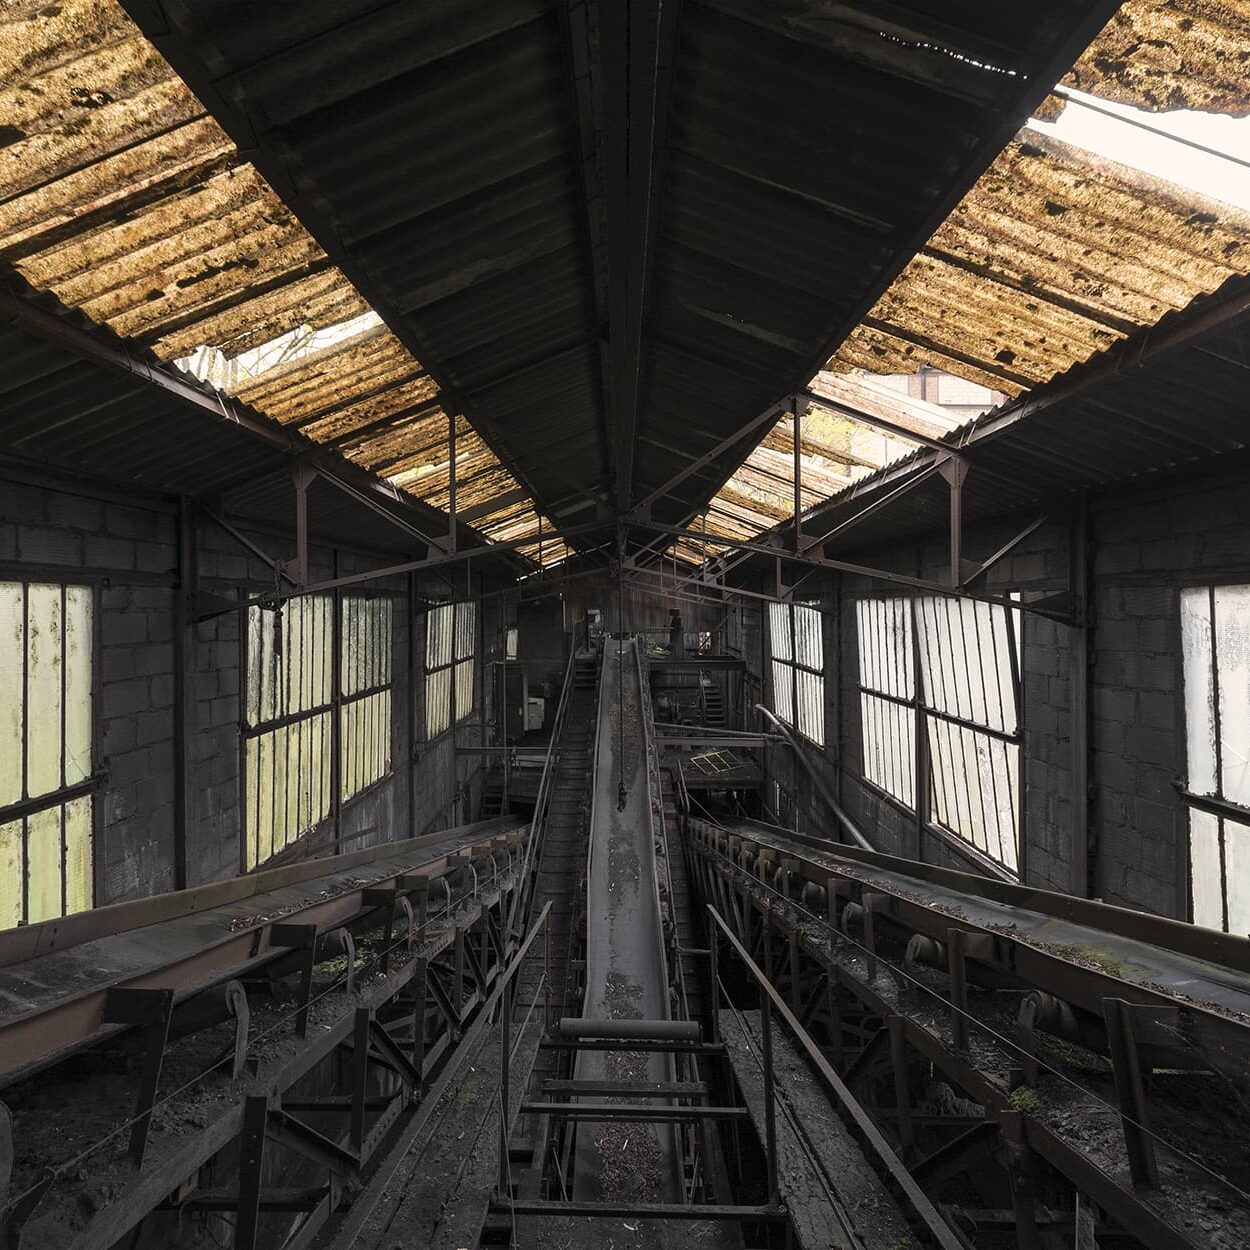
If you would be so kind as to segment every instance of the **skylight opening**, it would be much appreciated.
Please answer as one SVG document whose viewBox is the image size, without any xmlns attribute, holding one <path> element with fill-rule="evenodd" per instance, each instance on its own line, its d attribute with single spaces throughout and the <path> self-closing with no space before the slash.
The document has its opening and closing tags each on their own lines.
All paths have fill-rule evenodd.
<svg viewBox="0 0 1250 1250">
<path fill-rule="evenodd" d="M 1031 118 L 1026 128 L 1198 194 L 1246 210 L 1250 210 L 1250 119 L 1188 110 L 1155 113 L 1098 98 L 1062 86 L 1055 90 L 1067 105 L 1053 122 Z"/>
<path fill-rule="evenodd" d="M 226 393 L 234 393 L 278 367 L 292 364 L 333 347 L 349 339 L 377 328 L 383 324 L 379 315 L 371 310 L 346 321 L 318 329 L 303 325 L 233 357 L 228 357 L 217 347 L 203 344 L 190 355 L 174 362 L 180 369 Z"/>
</svg>

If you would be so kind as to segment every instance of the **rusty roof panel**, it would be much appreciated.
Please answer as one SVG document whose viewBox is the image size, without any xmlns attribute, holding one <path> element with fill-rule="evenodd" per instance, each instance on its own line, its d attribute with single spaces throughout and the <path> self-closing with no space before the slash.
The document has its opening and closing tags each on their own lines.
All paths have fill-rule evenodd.
<svg viewBox="0 0 1250 1250">
<path fill-rule="evenodd" d="M 201 104 L 112 2 L 69 4 L 54 13 L 51 6 L 22 6 L 16 18 L 7 11 L 0 32 L 0 112 L 9 142 L 0 151 L 0 196 L 8 197 L 97 161 L 102 155 L 133 145 L 204 114 Z"/>
<path fill-rule="evenodd" d="M 1152 111 L 1199 110 L 1244 117 L 1250 113 L 1250 95 L 1246 90 L 1246 53 L 1250 43 L 1250 2 L 1246 0 L 1127 0 L 1064 79 L 1065 84 L 1102 98 Z"/>
<path fill-rule="evenodd" d="M 374 392 L 364 391 L 364 396 L 319 412 L 315 419 L 301 424 L 303 431 L 318 441 L 333 441 L 347 449 L 363 449 L 363 439 L 370 448 L 369 456 L 375 460 L 413 446 L 411 439 L 420 435 L 416 425 L 433 413 L 439 413 L 437 424 L 444 442 L 447 436 L 447 416 L 431 406 L 438 395 L 437 386 L 427 374 L 413 379 L 387 384 Z M 374 446 L 385 442 L 386 451 L 374 452 Z M 404 414 L 413 414 L 408 420 Z"/>
<path fill-rule="evenodd" d="M 367 303 L 233 143 L 114 0 L 67 0 L 57 5 L 11 0 L 0 12 L 0 257 L 31 284 L 162 360 L 192 359 L 197 372 L 261 414 L 323 442 L 438 508 L 448 504 L 447 413 L 437 405 L 438 386 L 395 336 L 380 323 L 362 330 L 349 324 L 371 311 Z M 462 510 L 518 493 L 516 481 L 462 417 L 457 419 L 457 506 Z M 532 504 L 509 522 L 523 536 L 539 525 Z M 333 342 L 340 325 L 350 337 Z"/>
<path fill-rule="evenodd" d="M 211 311 L 220 300 L 236 297 L 322 258 L 321 249 L 247 165 L 217 175 L 196 189 L 135 217 L 19 262 L 16 267 L 34 286 L 51 291 L 66 305 L 77 308 L 125 338 L 159 335 L 170 322 L 182 324 L 199 310 Z"/>
<path fill-rule="evenodd" d="M 379 473 L 393 475 L 428 461 L 446 457 L 449 434 L 449 419 L 443 408 L 439 407 L 390 422 L 382 430 L 366 431 L 343 442 L 344 453 L 365 467 Z M 457 439 L 463 438 L 470 428 L 461 416 L 456 421 Z"/>
<path fill-rule="evenodd" d="M 1201 197 L 1026 129 L 997 160 L 904 271 L 829 365 L 836 369 L 865 368 L 884 373 L 910 371 L 927 363 L 1014 395 L 1040 384 L 1120 340 L 1126 333 L 1219 288 L 1231 275 L 1250 273 L 1250 213 Z"/>
<path fill-rule="evenodd" d="M 191 186 L 208 173 L 237 164 L 234 146 L 212 118 L 203 117 L 112 153 L 97 153 L 90 163 L 60 177 L 44 166 L 36 166 L 29 181 L 38 183 L 28 190 L 12 192 L 0 202 L 0 233 L 4 259 L 38 250 L 60 238 L 71 237 L 93 221 L 109 221 L 130 212 L 136 204 L 146 204 Z"/>
<path fill-rule="evenodd" d="M 319 329 L 349 321 L 369 311 L 368 305 L 340 271 L 331 266 L 314 265 L 307 277 L 294 277 L 273 289 L 254 294 L 239 302 L 230 302 L 217 313 L 208 312 L 185 327 L 168 326 L 150 344 L 158 358 L 169 360 L 188 356 L 203 344 L 211 344 L 232 358 L 303 326 Z"/>
</svg>

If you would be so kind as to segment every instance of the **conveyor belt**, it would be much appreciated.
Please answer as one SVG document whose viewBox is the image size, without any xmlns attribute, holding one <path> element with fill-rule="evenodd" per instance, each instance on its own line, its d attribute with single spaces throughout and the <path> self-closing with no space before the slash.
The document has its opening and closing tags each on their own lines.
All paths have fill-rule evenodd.
<svg viewBox="0 0 1250 1250">
<path fill-rule="evenodd" d="M 885 856 L 744 820 L 725 827 L 690 817 L 688 844 L 705 897 L 740 936 L 763 947 L 787 993 L 816 1006 L 825 985 L 851 1013 L 861 1033 L 853 1071 L 861 1074 L 882 1056 L 894 1068 L 895 1097 L 903 1097 L 909 1055 L 981 1107 L 987 1132 L 1009 1146 L 1007 1161 L 1017 1219 L 1034 1214 L 1026 1160 L 1041 1159 L 1142 1243 L 1157 1250 L 1241 1245 L 1250 1204 L 1239 1112 L 1249 1072 L 1250 980 L 1245 971 L 1250 942 L 1159 918 Z M 913 1139 L 909 1113 L 896 1116 L 895 1128 L 904 1150 Z M 1059 1006 L 1045 1021 L 1025 1017 L 1044 1000 Z"/>
<path fill-rule="evenodd" d="M 105 1035 L 104 1005 L 110 989 L 169 989 L 177 1001 L 290 952 L 289 937 L 275 926 L 315 926 L 319 933 L 348 923 L 396 891 L 409 894 L 482 851 L 520 842 L 526 831 L 509 817 L 344 855 L 308 861 L 228 881 L 33 927 L 0 951 L 0 961 L 11 952 L 51 947 L 49 952 L 0 967 L 0 1085 L 55 1060 Z M 75 935 L 94 931 L 102 935 L 66 945 Z M 120 920 L 133 926 L 110 932 Z"/>
<path fill-rule="evenodd" d="M 794 863 L 796 879 L 824 887 L 839 878 L 860 891 L 883 896 L 875 905 L 877 913 L 941 942 L 951 927 L 984 932 L 995 940 L 995 954 L 980 961 L 1003 966 L 1022 981 L 1031 983 L 1099 1016 L 1105 999 L 1115 996 L 1137 1004 L 1185 1009 L 1190 1026 L 1185 1039 L 1215 1067 L 1236 1078 L 1250 1078 L 1250 1054 L 1246 1031 L 1250 1026 L 1250 941 L 1099 903 L 1003 883 L 829 843 L 752 821 L 739 821 L 727 830 L 695 820 L 692 826 L 712 837 L 740 839 L 739 857 L 749 845 L 757 874 L 761 848 L 771 864 L 770 878 L 786 859 Z"/>
<path fill-rule="evenodd" d="M 636 643 L 612 639 L 604 649 L 587 882 L 586 972 L 583 1017 L 596 1022 L 618 1019 L 661 1021 L 670 1017 L 669 991 L 657 888 L 653 819 Z M 573 1198 L 596 1201 L 625 1195 L 621 1181 L 639 1182 L 631 1196 L 638 1201 L 676 1202 L 680 1197 L 680 1161 L 672 1127 L 621 1124 L 578 1130 Z M 579 1054 L 574 1075 L 581 1081 L 635 1080 L 672 1081 L 671 1055 L 586 1051 Z M 625 785 L 625 805 L 621 808 L 619 786 Z"/>
</svg>

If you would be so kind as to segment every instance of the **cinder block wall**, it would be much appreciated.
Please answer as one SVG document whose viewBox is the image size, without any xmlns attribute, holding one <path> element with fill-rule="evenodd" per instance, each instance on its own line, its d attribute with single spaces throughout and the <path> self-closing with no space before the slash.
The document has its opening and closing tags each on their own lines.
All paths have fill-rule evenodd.
<svg viewBox="0 0 1250 1250">
<path fill-rule="evenodd" d="M 175 888 L 176 621 L 179 552 L 177 502 L 162 495 L 112 491 L 93 483 L 0 470 L 0 578 L 88 583 L 98 586 L 96 760 L 101 785 L 96 834 L 97 906 Z M 424 609 L 408 620 L 409 581 L 405 577 L 369 586 L 394 593 L 391 773 L 342 807 L 340 837 L 373 830 L 350 847 L 426 833 L 475 818 L 481 801 L 483 755 L 454 755 L 453 736 L 463 745 L 480 745 L 492 718 L 489 664 L 495 650 L 499 599 L 486 599 L 479 610 L 475 711 L 463 724 L 429 744 L 424 739 Z M 230 610 L 193 625 L 187 637 L 185 682 L 189 809 L 186 837 L 186 880 L 192 886 L 240 872 L 243 776 L 240 744 L 241 612 Z M 201 590 L 229 597 L 273 587 L 273 571 L 220 528 L 204 520 L 195 529 Z M 362 551 L 314 547 L 309 556 L 315 578 L 355 572 L 396 559 Z M 293 559 L 292 538 L 249 529 L 248 536 L 276 558 Z M 434 578 L 411 587 L 416 599 L 449 597 L 448 583 Z M 480 595 L 482 580 L 475 575 L 468 587 Z"/>
<path fill-rule="evenodd" d="M 1250 483 L 1244 474 L 1176 477 L 1112 489 L 1090 500 L 1087 765 L 1088 794 L 1076 794 L 1072 743 L 1074 630 L 1060 623 L 1026 613 L 1022 629 L 1024 795 L 1023 881 L 1045 888 L 1069 891 L 1087 880 L 1087 892 L 1117 904 L 1188 919 L 1186 812 L 1175 786 L 1186 773 L 1179 606 L 1181 587 L 1212 582 L 1250 582 Z M 816 763 L 824 783 L 882 850 L 966 869 L 977 867 L 956 842 L 916 827 L 915 817 L 862 778 L 854 604 L 858 594 L 889 594 L 884 585 L 823 573 L 804 584 L 825 612 L 827 746 Z M 993 571 L 987 586 L 1000 592 L 1021 590 L 1031 598 L 1065 588 L 1070 542 L 1066 528 L 1047 524 Z M 942 581 L 949 561 L 943 537 L 901 548 L 860 550 L 856 562 Z M 769 775 L 797 796 L 805 829 L 833 829 L 833 818 L 787 750 L 769 751 Z M 990 553 L 1019 527 L 1019 520 L 971 532 L 964 541 L 970 559 Z M 1074 815 L 1082 801 L 1088 810 L 1088 864 L 1075 864 Z M 766 653 L 748 645 L 743 654 L 768 688 Z"/>
<path fill-rule="evenodd" d="M 96 840 L 97 901 L 110 902 L 173 888 L 172 836 L 174 805 L 174 590 L 177 549 L 176 507 L 171 501 L 134 494 L 111 495 L 73 484 L 58 490 L 31 480 L 0 480 L 0 577 L 48 581 L 88 580 L 99 587 L 97 633 L 96 769 L 103 775 Z"/>
</svg>

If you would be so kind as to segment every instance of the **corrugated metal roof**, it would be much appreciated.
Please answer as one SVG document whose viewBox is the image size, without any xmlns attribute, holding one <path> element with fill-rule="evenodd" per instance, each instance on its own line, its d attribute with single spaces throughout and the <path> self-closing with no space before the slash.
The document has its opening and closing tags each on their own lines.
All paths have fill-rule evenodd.
<svg viewBox="0 0 1250 1250">
<path fill-rule="evenodd" d="M 571 83 L 568 11 L 547 0 L 478 0 L 458 6 L 343 6 L 331 0 L 274 8 L 231 0 L 203 0 L 167 14 L 146 0 L 126 1 L 173 48 L 233 135 L 245 130 L 249 164 L 113 0 L 15 1 L 0 20 L 0 256 L 36 287 L 167 361 L 209 344 L 237 362 L 295 332 L 336 329 L 365 313 L 375 292 L 394 329 L 373 324 L 251 376 L 236 370 L 226 388 L 252 408 L 327 445 L 435 507 L 450 506 L 449 411 L 456 417 L 456 505 L 499 541 L 536 538 L 541 521 L 517 479 L 534 486 L 561 520 L 594 514 L 607 491 L 603 358 L 622 327 L 605 325 L 605 268 L 603 151 L 590 72 Z M 644 333 L 635 497 L 664 481 L 790 388 L 866 306 L 872 309 L 830 362 L 863 404 L 883 402 L 853 369 L 896 372 L 927 362 L 1014 395 L 1037 386 L 1250 268 L 1250 216 L 1199 202 L 1026 129 L 995 161 L 883 295 L 880 286 L 984 162 L 1015 110 L 1107 5 L 914 4 L 882 14 L 876 6 L 689 0 L 682 8 L 665 135 Z M 1072 72 L 1077 86 L 1117 98 L 1233 109 L 1247 24 L 1240 4 L 1129 2 Z M 748 538 L 790 515 L 793 430 L 783 421 L 752 451 L 731 449 L 655 504 L 658 519 L 682 521 L 724 480 L 704 516 L 708 534 Z M 843 414 L 806 416 L 801 448 L 806 510 L 907 449 Z M 1161 451 L 1185 440 L 1165 428 L 1143 439 Z M 453 406 L 412 351 L 414 344 L 459 401 Z M 588 63 L 597 74 L 604 58 L 591 20 Z M 316 221 L 330 258 L 299 221 Z"/>
<path fill-rule="evenodd" d="M 863 374 L 820 373 L 810 389 L 838 408 L 805 405 L 801 425 L 801 513 L 808 513 L 854 483 L 913 451 L 919 443 L 866 422 L 872 416 L 924 437 L 935 438 L 951 431 L 958 423 L 942 408 L 886 388 L 878 380 Z M 691 528 L 734 540 L 752 540 L 794 515 L 794 419 L 788 415 L 769 431 L 691 524 Z M 677 539 L 665 553 L 698 565 L 708 554 L 717 555 L 724 549 L 685 537 Z M 858 410 L 863 419 L 850 415 Z"/>
<path fill-rule="evenodd" d="M 991 165 L 827 363 L 854 385 L 866 374 L 911 373 L 924 364 L 1015 396 L 1032 390 L 1217 289 L 1232 277 L 1250 274 L 1250 213 L 1075 148 L 1026 126 Z M 1250 109 L 1243 71 L 1250 58 L 1250 0 L 1128 0 L 1062 81 L 1094 95 L 1150 109 L 1203 109 L 1246 115 Z M 759 517 L 756 534 L 793 514 L 781 493 Z M 713 499 L 713 510 L 737 491 L 736 481 L 760 451 L 756 449 Z M 941 511 L 943 488 L 929 488 Z M 1056 96 L 1039 112 L 1053 115 Z"/>
<path fill-rule="evenodd" d="M 1240 117 L 1250 114 L 1250 96 L 1246 89 L 1246 49 L 1250 42 L 1250 4 L 1245 0 L 1127 0 L 1064 80 L 1066 84 L 1103 98 L 1154 111 L 1189 109 L 1226 113 Z"/>
<path fill-rule="evenodd" d="M 1000 406 L 951 433 L 946 440 L 963 455 L 969 470 L 962 489 L 963 524 L 971 531 L 980 521 L 1028 511 L 1063 510 L 1066 492 L 1212 464 L 1216 456 L 1250 449 L 1244 399 L 1250 371 L 1250 279 L 1234 278 L 1215 296 L 1117 345 L 1109 359 L 1095 358 L 1028 395 Z M 828 534 L 912 479 L 918 482 L 860 523 L 847 528 L 822 547 L 828 555 L 842 557 L 884 548 L 899 541 L 945 533 L 950 513 L 949 489 L 940 476 L 918 477 L 938 456 L 923 447 L 846 489 L 804 520 L 804 535 L 811 541 Z M 1189 334 L 1185 328 L 1209 320 L 1215 323 L 1210 330 Z M 773 536 L 782 551 L 787 537 L 783 528 Z M 1221 305 L 1229 312 L 1219 320 Z"/>
<path fill-rule="evenodd" d="M 990 157 L 1043 79 L 1072 58 L 1112 3 L 1057 0 L 1045 6 L 913 3 L 882 16 L 877 5 L 708 0 L 634 5 L 624 48 L 602 34 L 620 6 L 535 0 L 464 0 L 464 4 L 348 6 L 325 0 L 280 8 L 220 0 L 163 8 L 149 0 L 124 2 L 249 153 L 324 245 L 455 398 L 480 434 L 561 524 L 596 522 L 614 489 L 618 417 L 614 354 L 632 333 L 643 345 L 622 375 L 639 392 L 632 498 L 639 499 L 803 380 Z M 697 510 L 749 448 L 729 450 L 654 505 L 661 521 L 677 521 Z M 654 128 L 636 124 L 641 83 L 654 90 Z M 627 151 L 626 186 L 608 196 L 608 182 Z M 632 223 L 647 223 L 639 258 Z"/>
<path fill-rule="evenodd" d="M 208 345 L 232 361 L 297 330 L 326 331 L 368 313 L 367 303 L 153 47 L 113 0 L 69 0 L 52 6 L 16 0 L 0 16 L 0 262 L 12 266 L 29 284 L 166 362 L 187 356 Z M 387 477 L 416 498 L 445 510 L 449 505 L 448 415 L 438 406 L 438 387 L 396 337 L 379 324 L 346 339 L 290 359 L 254 377 L 239 370 L 221 388 L 263 415 L 342 451 L 348 458 Z M 461 421 L 456 450 L 457 509 L 465 510 L 517 493 L 517 483 L 482 439 Z M 537 533 L 540 522 L 531 502 L 508 530 L 513 540 Z"/>
<path fill-rule="evenodd" d="M 830 363 L 834 369 L 862 368 L 882 373 L 912 372 L 921 364 L 932 365 L 1014 395 L 1042 383 L 1165 315 L 1220 287 L 1230 276 L 1250 273 L 1250 213 L 1202 197 L 1026 129 L 995 162 L 895 282 Z"/>
</svg>

